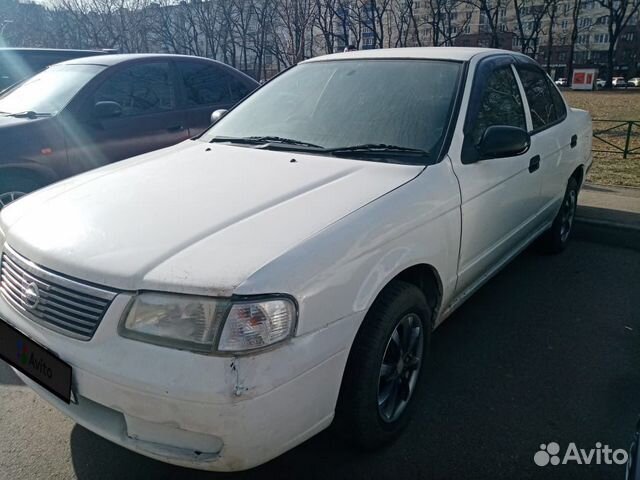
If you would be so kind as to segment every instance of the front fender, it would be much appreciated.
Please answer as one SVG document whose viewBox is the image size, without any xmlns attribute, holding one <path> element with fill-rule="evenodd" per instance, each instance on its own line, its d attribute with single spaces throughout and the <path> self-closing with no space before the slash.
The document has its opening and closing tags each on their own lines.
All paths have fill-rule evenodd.
<svg viewBox="0 0 640 480">
<path fill-rule="evenodd" d="M 299 303 L 300 311 L 297 335 L 302 335 L 327 326 L 333 322 L 359 312 L 367 311 L 381 290 L 399 273 L 409 267 L 421 264 L 431 265 L 442 281 L 442 302 L 444 306 L 452 296 L 456 281 L 461 226 L 459 189 L 449 161 L 445 160 L 430 167 L 416 178 L 350 214 L 263 267 L 238 287 L 235 293 L 242 295 L 265 293 L 285 293 L 293 295 Z M 353 338 L 344 338 L 349 345 Z"/>
</svg>

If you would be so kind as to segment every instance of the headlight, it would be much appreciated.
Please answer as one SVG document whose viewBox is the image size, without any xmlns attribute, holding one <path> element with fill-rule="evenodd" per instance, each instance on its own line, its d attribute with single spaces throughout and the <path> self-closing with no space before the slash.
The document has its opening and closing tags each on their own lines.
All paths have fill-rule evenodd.
<svg viewBox="0 0 640 480">
<path fill-rule="evenodd" d="M 150 343 L 208 353 L 217 350 L 224 352 L 243 352 L 268 346 L 288 338 L 294 330 L 296 316 L 296 308 L 293 302 L 286 298 L 265 299 L 235 302 L 228 300 L 194 296 L 153 293 L 145 293 L 136 297 L 121 325 L 120 331 L 122 336 Z"/>
</svg>

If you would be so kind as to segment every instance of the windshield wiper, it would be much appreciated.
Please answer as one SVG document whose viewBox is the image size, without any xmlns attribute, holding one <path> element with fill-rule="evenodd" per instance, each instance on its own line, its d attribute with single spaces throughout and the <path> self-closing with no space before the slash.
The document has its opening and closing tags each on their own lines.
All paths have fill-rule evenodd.
<svg viewBox="0 0 640 480">
<path fill-rule="evenodd" d="M 275 136 L 252 136 L 248 137 L 215 137 L 209 142 L 214 143 L 225 143 L 248 144 L 252 145 L 269 144 L 282 144 L 296 146 L 307 147 L 314 150 L 322 151 L 326 150 L 323 147 L 310 143 L 293 139 Z"/>
<path fill-rule="evenodd" d="M 23 111 L 25 112 L 7 113 L 6 112 L 6 116 L 9 116 L 19 118 L 27 118 L 34 119 L 40 117 L 46 117 L 51 116 L 51 113 L 43 113 L 32 111 Z"/>
<path fill-rule="evenodd" d="M 382 153 L 385 154 L 394 154 L 418 156 L 425 157 L 429 157 L 429 152 L 421 149 L 383 144 L 364 144 L 358 145 L 326 149 L 325 152 L 335 155 L 346 155 L 355 153 L 359 155 L 364 154 L 366 155 L 371 154 L 378 155 Z"/>
</svg>

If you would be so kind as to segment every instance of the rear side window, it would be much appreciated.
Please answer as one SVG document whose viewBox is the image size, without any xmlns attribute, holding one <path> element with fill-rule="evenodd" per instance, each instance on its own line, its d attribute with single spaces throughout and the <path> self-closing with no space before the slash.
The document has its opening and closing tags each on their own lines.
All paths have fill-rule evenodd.
<svg viewBox="0 0 640 480">
<path fill-rule="evenodd" d="M 178 68 L 183 80 L 185 95 L 187 106 L 203 106 L 227 103 L 233 103 L 245 96 L 249 91 L 245 84 L 227 72 L 224 68 L 218 66 L 205 63 L 201 63 L 179 62 Z"/>
<path fill-rule="evenodd" d="M 540 130 L 560 120 L 565 115 L 565 106 L 556 89 L 552 88 L 545 73 L 540 70 L 527 68 L 518 70 L 525 91 L 532 119 L 533 130 Z"/>
<path fill-rule="evenodd" d="M 505 66 L 492 71 L 488 79 L 483 94 L 477 118 L 471 133 L 473 144 L 477 145 L 488 127 L 496 125 L 504 125 L 522 128 L 526 130 L 526 122 L 522 98 L 513 72 L 510 66 Z"/>
<path fill-rule="evenodd" d="M 96 91 L 94 95 L 94 102 L 107 101 L 117 102 L 122 108 L 124 117 L 172 110 L 175 106 L 175 97 L 171 71 L 168 63 L 162 62 L 150 63 L 130 66 L 109 77 Z"/>
</svg>

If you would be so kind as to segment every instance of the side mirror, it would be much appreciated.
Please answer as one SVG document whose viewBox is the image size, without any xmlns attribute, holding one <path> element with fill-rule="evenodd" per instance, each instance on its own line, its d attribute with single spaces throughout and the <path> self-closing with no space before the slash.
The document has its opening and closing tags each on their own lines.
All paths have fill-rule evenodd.
<svg viewBox="0 0 640 480">
<path fill-rule="evenodd" d="M 529 149 L 531 140 L 529 134 L 523 129 L 516 127 L 503 125 L 489 126 L 485 131 L 478 145 L 479 160 L 508 157 L 519 155 L 524 153 Z"/>
<path fill-rule="evenodd" d="M 120 104 L 116 102 L 112 101 L 99 101 L 94 106 L 94 116 L 101 119 L 112 118 L 121 116 L 123 112 Z"/>
<path fill-rule="evenodd" d="M 224 109 L 220 109 L 215 111 L 211 114 L 210 121 L 211 125 L 215 124 L 216 123 L 228 113 L 228 110 Z"/>
</svg>

